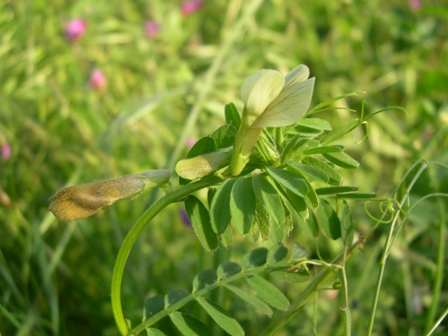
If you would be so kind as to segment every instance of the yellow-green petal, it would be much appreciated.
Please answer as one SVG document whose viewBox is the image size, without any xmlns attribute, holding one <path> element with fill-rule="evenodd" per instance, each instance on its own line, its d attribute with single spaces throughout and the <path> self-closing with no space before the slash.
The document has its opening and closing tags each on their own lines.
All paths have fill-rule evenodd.
<svg viewBox="0 0 448 336">
<path fill-rule="evenodd" d="M 309 75 L 309 68 L 305 65 L 301 64 L 296 67 L 287 74 L 285 78 L 285 84 L 284 88 L 287 88 L 297 83 L 303 82 L 304 81 L 308 79 Z"/>
<path fill-rule="evenodd" d="M 175 168 L 176 173 L 181 177 L 189 180 L 193 180 L 201 178 L 215 172 L 220 169 L 228 165 L 230 161 L 230 152 L 233 147 L 228 147 L 217 151 L 178 161 Z"/>
<path fill-rule="evenodd" d="M 314 86 L 315 79 L 314 77 L 303 82 L 297 83 L 283 90 L 262 115 L 252 126 L 253 128 L 268 127 L 281 127 L 291 125 L 297 122 L 307 111 L 311 102 Z"/>
<path fill-rule="evenodd" d="M 245 113 L 243 113 L 243 122 L 250 126 L 264 111 L 267 107 L 279 94 L 283 88 L 285 79 L 283 75 L 277 71 L 271 70 L 259 70 L 247 77 L 241 88 L 241 98 L 245 105 Z"/>
</svg>

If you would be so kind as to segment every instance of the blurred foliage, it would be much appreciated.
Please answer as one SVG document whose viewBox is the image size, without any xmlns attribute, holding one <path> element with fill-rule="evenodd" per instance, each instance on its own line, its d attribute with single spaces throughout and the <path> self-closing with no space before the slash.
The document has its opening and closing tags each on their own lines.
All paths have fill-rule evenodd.
<svg viewBox="0 0 448 336">
<path fill-rule="evenodd" d="M 300 1 L 278 0 L 264 1 L 226 53 L 223 44 L 248 3 L 240 0 L 205 2 L 200 10 L 188 16 L 181 15 L 179 1 L 25 1 L 0 2 L 0 146 L 11 146 L 12 156 L 0 158 L 0 294 L 0 331 L 6 335 L 17 333 L 36 335 L 79 334 L 116 334 L 109 301 L 110 274 L 118 248 L 129 227 L 155 195 L 121 203 L 89 219 L 67 225 L 58 222 L 48 211 L 48 198 L 62 186 L 165 167 L 180 158 L 187 150 L 185 135 L 195 140 L 209 133 L 224 122 L 224 105 L 232 101 L 240 108 L 239 87 L 247 75 L 261 68 L 277 69 L 285 73 L 299 63 L 307 64 L 317 82 L 312 105 L 347 92 L 365 92 L 367 113 L 389 106 L 403 106 L 409 113 L 389 112 L 372 118 L 368 141 L 356 144 L 364 136 L 346 138 L 344 144 L 362 166 L 356 173 L 343 175 L 345 183 L 389 197 L 408 168 L 418 159 L 448 162 L 448 104 L 446 90 L 448 79 L 448 11 L 443 0 L 424 1 L 421 8 L 412 10 L 406 1 Z M 409 335 L 412 329 L 421 330 L 430 300 L 438 231 L 438 206 L 432 198 L 414 212 L 392 251 L 383 295 L 376 322 L 378 334 Z M 173 207 L 156 219 L 140 239 L 124 281 L 123 297 L 125 306 L 136 308 L 133 319 L 141 318 L 140 308 L 151 291 L 164 292 L 191 280 L 194 274 L 228 256 L 238 259 L 246 247 L 259 244 L 237 237 L 235 247 L 210 255 L 203 251 L 190 228 L 182 224 L 177 207 Z M 365 247 L 366 253 L 351 261 L 347 271 L 352 303 L 353 330 L 362 332 L 369 312 L 383 230 L 378 230 Z M 342 328 L 338 313 L 338 300 L 329 293 L 321 295 L 318 316 L 313 318 L 312 307 L 303 311 L 303 317 L 289 323 L 283 335 L 311 334 L 315 318 L 319 334 L 341 334 Z M 432 191 L 446 191 L 448 174 L 441 169 L 432 169 L 416 187 L 416 197 L 422 197 Z M 307 247 L 310 254 L 333 255 L 338 248 L 325 240 L 314 242 L 296 228 L 290 237 Z M 337 101 L 332 111 L 318 116 L 343 125 L 351 116 L 336 107 L 360 108 L 360 97 Z M 64 33 L 66 23 L 77 16 L 87 21 L 86 33 L 78 42 L 68 41 Z M 266 323 L 242 310 L 240 318 L 249 335 L 256 333 Z M 102 92 L 89 87 L 89 75 L 96 69 L 104 71 L 108 87 Z M 372 224 L 360 205 L 355 225 L 358 232 L 366 232 Z M 152 39 L 145 36 L 144 23 L 153 19 L 160 24 L 160 34 Z M 197 118 L 188 119 L 202 92 L 208 92 Z M 218 73 L 210 78 L 210 66 L 220 57 Z M 290 296 L 300 291 L 300 284 L 283 288 Z M 445 279 L 442 295 L 446 303 L 448 285 Z"/>
</svg>

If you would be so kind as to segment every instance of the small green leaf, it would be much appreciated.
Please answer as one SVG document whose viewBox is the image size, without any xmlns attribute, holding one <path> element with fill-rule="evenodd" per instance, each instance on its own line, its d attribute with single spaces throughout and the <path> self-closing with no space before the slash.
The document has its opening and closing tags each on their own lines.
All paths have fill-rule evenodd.
<svg viewBox="0 0 448 336">
<path fill-rule="evenodd" d="M 311 212 L 310 210 L 308 218 L 305 219 L 300 216 L 297 218 L 297 222 L 299 226 L 308 236 L 313 237 L 317 237 L 319 234 L 319 228 L 317 220 L 312 210 Z"/>
<path fill-rule="evenodd" d="M 236 274 L 241 273 L 242 269 L 242 267 L 238 264 L 234 262 L 225 262 L 221 264 L 220 264 L 217 270 L 217 274 L 219 279 L 224 279 Z"/>
<path fill-rule="evenodd" d="M 181 300 L 191 294 L 185 290 L 181 289 L 173 289 L 175 290 L 170 290 L 165 296 L 164 300 L 165 302 L 165 306 L 168 307 L 174 304 L 180 300 Z"/>
<path fill-rule="evenodd" d="M 230 103 L 225 106 L 225 119 L 227 124 L 231 124 L 232 125 L 236 128 L 238 129 L 239 128 L 241 123 L 241 119 L 240 115 L 238 111 L 233 103 Z"/>
<path fill-rule="evenodd" d="M 152 328 L 148 328 L 150 329 L 146 329 L 147 333 L 146 335 L 149 336 L 167 336 L 167 335 L 158 329 Z"/>
<path fill-rule="evenodd" d="M 267 260 L 268 264 L 275 264 L 281 261 L 287 256 L 288 250 L 285 246 L 280 243 L 278 243 L 269 249 Z"/>
<path fill-rule="evenodd" d="M 285 227 L 284 223 L 288 222 L 287 221 L 287 218 L 290 214 L 286 207 L 285 208 L 285 222 L 281 225 L 276 223 L 272 221 L 271 223 L 270 234 L 270 238 L 272 242 L 281 242 L 283 239 L 285 235 Z"/>
<path fill-rule="evenodd" d="M 343 149 L 341 147 L 337 146 L 319 146 L 321 147 L 316 147 L 304 150 L 303 153 L 308 155 L 312 154 L 316 154 L 331 153 L 342 152 Z"/>
<path fill-rule="evenodd" d="M 233 145 L 236 133 L 236 128 L 232 125 L 227 124 L 220 127 L 211 134 L 210 137 L 214 140 L 215 144 L 215 148 L 218 149 L 225 148 Z"/>
<path fill-rule="evenodd" d="M 192 158 L 200 155 L 205 154 L 212 152 L 216 149 L 214 140 L 210 137 L 203 137 L 195 143 L 186 156 L 186 158 Z"/>
<path fill-rule="evenodd" d="M 198 239 L 204 248 L 208 251 L 215 250 L 218 246 L 218 240 L 217 236 L 213 230 L 211 226 L 210 219 L 208 211 L 199 199 L 191 195 L 186 198 L 185 203 L 185 208 L 192 224 L 192 227 Z"/>
<path fill-rule="evenodd" d="M 318 118 L 306 118 L 299 120 L 297 124 L 305 127 L 323 131 L 328 131 L 332 129 L 331 124 L 326 120 Z"/>
<path fill-rule="evenodd" d="M 268 168 L 267 171 L 270 176 L 278 183 L 293 193 L 301 197 L 305 197 L 308 193 L 308 186 L 306 182 L 302 176 L 299 176 L 293 172 L 276 168 Z"/>
<path fill-rule="evenodd" d="M 292 139 L 288 140 L 283 152 L 282 157 L 283 155 L 284 160 L 288 160 L 293 159 L 302 151 L 302 147 L 310 140 L 309 138 L 305 138 L 301 135 L 297 135 L 292 138 Z"/>
<path fill-rule="evenodd" d="M 198 302 L 211 317 L 221 328 L 229 334 L 233 336 L 244 336 L 244 331 L 237 321 L 226 311 L 221 307 L 214 303 L 208 300 L 203 297 L 196 298 Z"/>
<path fill-rule="evenodd" d="M 238 178 L 234 184 L 231 192 L 230 203 L 231 217 L 232 215 L 233 222 L 237 230 L 240 234 L 244 234 L 248 233 L 250 229 L 254 222 L 255 216 L 256 204 L 256 200 L 255 196 L 250 180 L 245 178 Z"/>
<path fill-rule="evenodd" d="M 208 336 L 212 335 L 211 330 L 204 324 L 200 321 L 189 315 L 178 312 L 174 312 L 169 315 L 170 319 L 177 328 L 183 335 L 192 336 Z"/>
<path fill-rule="evenodd" d="M 214 197 L 217 191 L 217 189 L 215 188 L 208 188 L 207 195 L 207 203 L 209 207 L 210 208 Z"/>
<path fill-rule="evenodd" d="M 352 120 L 339 128 L 336 129 L 330 132 L 324 137 L 321 140 L 321 144 L 324 145 L 331 143 L 349 133 L 361 124 L 361 121 L 358 119 L 354 119 L 356 120 Z"/>
<path fill-rule="evenodd" d="M 271 274 L 272 278 L 279 282 L 295 283 L 299 283 L 306 282 L 310 280 L 310 274 L 306 272 L 302 271 L 303 272 L 290 272 L 283 270 L 278 270 L 280 271 L 275 271 L 271 272 Z"/>
<path fill-rule="evenodd" d="M 295 211 L 299 214 L 306 210 L 307 209 L 307 205 L 304 198 L 297 195 L 293 193 L 288 190 L 285 190 L 285 196 L 287 200 L 291 205 Z"/>
<path fill-rule="evenodd" d="M 265 241 L 269 239 L 270 238 L 271 222 L 270 216 L 267 212 L 265 208 L 263 206 L 258 200 L 256 203 L 256 210 L 255 223 L 256 223 L 259 230 L 258 231 L 259 235 L 261 235 L 262 240 Z"/>
<path fill-rule="evenodd" d="M 264 247 L 260 247 L 253 250 L 247 253 L 242 259 L 242 264 L 244 269 L 248 269 L 265 265 L 267 261 L 268 250 Z"/>
<path fill-rule="evenodd" d="M 252 178 L 252 186 L 255 193 L 257 199 L 266 210 L 270 216 L 277 224 L 281 224 L 285 221 L 285 217 L 283 205 L 280 195 L 278 195 L 277 191 L 270 182 L 266 178 L 261 175 L 257 175 Z"/>
<path fill-rule="evenodd" d="M 200 155 L 209 153 L 215 151 L 215 143 L 213 139 L 209 137 L 203 137 L 195 143 L 188 153 L 187 152 L 186 158 L 192 158 Z M 178 182 L 182 185 L 188 184 L 191 180 L 180 177 Z"/>
<path fill-rule="evenodd" d="M 264 302 L 258 298 L 239 288 L 235 286 L 229 284 L 225 284 L 224 287 L 231 291 L 245 301 L 266 315 L 271 316 L 273 313 L 272 309 Z"/>
<path fill-rule="evenodd" d="M 318 216 L 319 222 L 321 226 L 332 239 L 335 240 L 341 237 L 341 223 L 336 213 L 330 204 L 327 200 L 323 199 L 320 204 L 318 211 Z"/>
<path fill-rule="evenodd" d="M 211 223 L 212 228 L 215 233 L 223 233 L 226 229 L 229 223 L 231 218 L 230 205 L 230 196 L 231 192 L 235 179 L 228 179 L 219 187 L 214 197 L 212 202 L 210 211 Z"/>
<path fill-rule="evenodd" d="M 342 182 L 342 178 L 341 176 L 336 170 L 326 163 L 320 160 L 310 156 L 306 156 L 308 157 L 303 158 L 302 162 L 308 165 L 313 166 L 320 169 L 327 175 L 329 179 L 327 182 L 332 185 L 340 185 Z"/>
<path fill-rule="evenodd" d="M 252 276 L 245 279 L 251 287 L 257 294 L 261 299 L 271 306 L 277 309 L 282 310 L 287 310 L 290 304 L 289 301 L 283 293 L 275 286 L 264 278 L 257 276 Z"/>
<path fill-rule="evenodd" d="M 338 194 L 337 197 L 339 199 L 369 199 L 377 197 L 375 192 L 365 192 L 367 193 L 356 192 L 350 193 L 352 192 L 346 192 L 348 193 Z"/>
<path fill-rule="evenodd" d="M 299 134 L 303 136 L 316 137 L 322 133 L 323 133 L 323 131 L 318 129 L 301 125 L 298 125 L 294 127 L 294 131 Z"/>
<path fill-rule="evenodd" d="M 322 155 L 328 160 L 336 165 L 346 169 L 355 169 L 359 167 L 359 163 L 344 152 L 341 152 L 337 153 L 323 153 Z"/>
<path fill-rule="evenodd" d="M 228 248 L 232 245 L 233 237 L 233 233 L 232 226 L 230 225 L 228 225 L 226 229 L 220 236 L 222 245 L 227 248 Z"/>
<path fill-rule="evenodd" d="M 341 233 L 343 242 L 347 246 L 351 245 L 353 241 L 354 230 L 353 225 L 353 219 L 352 217 L 350 208 L 347 202 L 344 200 L 341 205 L 340 207 L 341 219 L 341 227 L 342 231 Z"/>
<path fill-rule="evenodd" d="M 156 295 L 154 296 L 149 298 L 145 300 L 143 315 L 143 320 L 145 320 L 151 317 L 161 311 L 165 308 L 164 297 L 161 295 Z"/>
<path fill-rule="evenodd" d="M 298 243 L 293 243 L 292 247 L 291 248 L 291 260 L 294 261 L 299 261 L 303 260 L 306 256 L 307 255 L 307 251 L 305 247 L 304 247 Z"/>
<path fill-rule="evenodd" d="M 201 272 L 197 275 L 196 276 L 193 281 L 193 292 L 195 292 L 215 283 L 216 283 L 217 279 L 217 275 L 215 270 L 213 269 L 206 269 Z"/>
<path fill-rule="evenodd" d="M 298 170 L 300 172 L 308 176 L 313 178 L 324 182 L 328 182 L 329 181 L 329 177 L 328 176 L 323 170 L 318 167 L 310 165 L 300 163 L 290 162 L 286 162 L 286 163 L 290 169 Z"/>
<path fill-rule="evenodd" d="M 318 196 L 319 195 L 330 195 L 344 193 L 348 192 L 357 191 L 359 187 L 355 186 L 336 186 L 334 187 L 329 187 L 319 188 L 315 190 Z"/>
</svg>

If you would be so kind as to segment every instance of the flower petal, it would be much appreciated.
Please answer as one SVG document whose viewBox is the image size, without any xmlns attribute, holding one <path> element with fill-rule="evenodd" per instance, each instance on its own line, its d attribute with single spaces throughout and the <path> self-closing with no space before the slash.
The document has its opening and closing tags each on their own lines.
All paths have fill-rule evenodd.
<svg viewBox="0 0 448 336">
<path fill-rule="evenodd" d="M 271 70 L 259 70 L 247 77 L 241 88 L 241 98 L 245 105 L 246 115 L 242 118 L 246 117 L 248 125 L 251 125 L 264 111 L 269 104 L 278 96 L 282 89 L 284 84 L 284 76 L 277 71 Z"/>
<path fill-rule="evenodd" d="M 278 127 L 287 126 L 296 123 L 306 112 L 311 102 L 314 86 L 315 79 L 314 77 L 303 82 L 297 83 L 283 90 L 280 95 L 276 98 L 263 114 L 251 127 Z"/>
<path fill-rule="evenodd" d="M 299 83 L 305 81 L 309 76 L 309 68 L 305 65 L 301 64 L 296 67 L 287 74 L 285 78 L 285 88 L 287 88 L 297 83 Z"/>
</svg>

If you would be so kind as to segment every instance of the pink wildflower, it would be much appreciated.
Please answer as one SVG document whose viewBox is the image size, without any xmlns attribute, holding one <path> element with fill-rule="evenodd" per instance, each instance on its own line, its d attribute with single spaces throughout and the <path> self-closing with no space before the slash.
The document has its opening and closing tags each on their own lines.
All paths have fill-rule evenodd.
<svg viewBox="0 0 448 336">
<path fill-rule="evenodd" d="M 4 143 L 6 144 L 3 144 L 1 149 L 2 155 L 2 159 L 5 161 L 9 160 L 9 159 L 11 155 L 11 147 L 8 143 Z"/>
<path fill-rule="evenodd" d="M 202 6 L 202 0 L 194 0 L 190 1 L 187 1 L 182 4 L 181 11 L 184 16 L 186 16 L 190 15 L 199 10 Z"/>
<path fill-rule="evenodd" d="M 190 138 L 188 138 L 186 142 L 186 144 L 188 148 L 192 148 L 196 142 L 194 139 Z"/>
<path fill-rule="evenodd" d="M 156 37 L 157 37 L 158 34 L 160 30 L 159 24 L 155 21 L 152 20 L 148 21 L 147 21 L 145 25 L 145 32 L 148 38 L 152 39 Z"/>
<path fill-rule="evenodd" d="M 86 21 L 82 19 L 78 18 L 72 20 L 68 22 L 65 29 L 65 33 L 68 40 L 74 42 L 82 38 L 82 37 L 85 33 L 87 25 Z"/>
<path fill-rule="evenodd" d="M 101 70 L 94 70 L 91 74 L 89 80 L 89 84 L 91 88 L 97 90 L 101 91 L 105 89 L 107 85 L 107 83 L 105 75 Z"/>
<path fill-rule="evenodd" d="M 422 6 L 422 1 L 420 0 L 409 0 L 409 6 L 412 11 L 416 11 L 420 9 Z"/>
<path fill-rule="evenodd" d="M 191 223 L 187 213 L 185 209 L 184 208 L 180 208 L 179 210 L 179 214 L 181 218 L 183 224 L 187 227 L 191 227 Z"/>
</svg>

